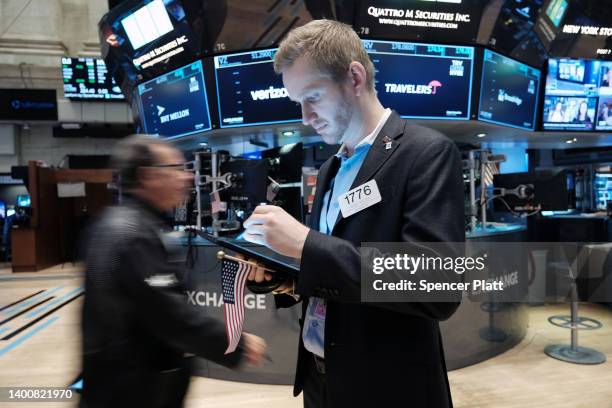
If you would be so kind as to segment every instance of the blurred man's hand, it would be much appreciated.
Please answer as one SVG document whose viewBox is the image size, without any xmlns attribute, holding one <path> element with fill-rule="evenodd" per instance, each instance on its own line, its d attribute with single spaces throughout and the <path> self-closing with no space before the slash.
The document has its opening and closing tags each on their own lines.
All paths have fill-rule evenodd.
<svg viewBox="0 0 612 408">
<path fill-rule="evenodd" d="M 298 221 L 281 208 L 276 206 L 265 205 L 256 207 L 253 213 L 244 223 L 245 230 L 244 237 L 248 241 L 264 245 L 283 255 L 295 258 L 301 258 L 302 253 L 305 241 L 310 229 Z"/>
<path fill-rule="evenodd" d="M 267 354 L 267 347 L 266 343 L 264 339 L 258 336 L 248 333 L 244 332 L 242 336 L 243 340 L 244 351 L 244 355 L 248 363 L 253 366 L 258 367 L 262 365 Z"/>
</svg>

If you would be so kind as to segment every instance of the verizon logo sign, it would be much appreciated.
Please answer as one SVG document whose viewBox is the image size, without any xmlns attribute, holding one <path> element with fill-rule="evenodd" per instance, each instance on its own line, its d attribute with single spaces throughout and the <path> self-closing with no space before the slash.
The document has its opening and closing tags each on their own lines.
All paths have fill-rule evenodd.
<svg viewBox="0 0 612 408">
<path fill-rule="evenodd" d="M 286 98 L 288 97 L 288 91 L 284 88 L 275 88 L 271 86 L 267 89 L 250 91 L 250 95 L 254 101 L 263 100 L 275 99 Z"/>
</svg>

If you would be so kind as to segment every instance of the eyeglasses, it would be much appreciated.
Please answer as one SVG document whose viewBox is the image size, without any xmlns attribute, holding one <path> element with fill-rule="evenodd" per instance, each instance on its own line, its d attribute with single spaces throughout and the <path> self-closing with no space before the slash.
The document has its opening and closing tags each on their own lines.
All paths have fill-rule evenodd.
<svg viewBox="0 0 612 408">
<path fill-rule="evenodd" d="M 144 167 L 157 168 L 164 168 L 180 170 L 185 170 L 185 164 L 181 163 L 182 164 L 158 164 L 147 166 Z"/>
</svg>

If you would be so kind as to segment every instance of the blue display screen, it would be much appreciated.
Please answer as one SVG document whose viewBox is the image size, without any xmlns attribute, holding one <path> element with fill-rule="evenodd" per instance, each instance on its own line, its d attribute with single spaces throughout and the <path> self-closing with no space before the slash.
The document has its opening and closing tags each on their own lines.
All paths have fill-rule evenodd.
<svg viewBox="0 0 612 408">
<path fill-rule="evenodd" d="M 558 28 L 560 24 L 566 11 L 569 3 L 565 0 L 552 0 L 549 4 L 546 10 L 546 14 L 554 25 Z"/>
<path fill-rule="evenodd" d="M 546 82 L 543 115 L 543 125 L 545 130 L 572 130 L 581 131 L 604 130 L 612 130 L 612 62 L 608 61 L 568 59 L 550 59 L 549 62 Z"/>
<path fill-rule="evenodd" d="M 291 101 L 283 85 L 281 76 L 275 74 L 273 67 L 273 61 L 276 49 L 234 54 L 214 57 L 214 63 L 217 87 L 220 124 L 221 128 L 232 127 L 291 122 L 299 121 L 301 117 L 301 110 L 298 104 Z"/>
<path fill-rule="evenodd" d="M 409 118 L 469 120 L 471 101 L 471 89 L 473 73 L 474 47 L 465 47 L 368 40 L 362 41 L 374 64 L 376 74 L 375 85 L 379 98 L 383 106 L 395 109 L 401 116 Z"/>
<path fill-rule="evenodd" d="M 607 210 L 607 202 L 612 200 L 612 174 L 606 173 L 599 173 L 599 172 L 595 174 L 594 184 L 596 207 L 599 210 Z"/>
<path fill-rule="evenodd" d="M 141 119 L 145 133 L 158 135 L 168 138 L 175 138 L 212 129 L 201 61 L 198 61 L 139 85 L 138 91 L 141 107 Z"/>
<path fill-rule="evenodd" d="M 486 49 L 484 52 L 483 71 L 481 82 L 479 110 L 478 115 L 479 120 L 530 130 L 535 130 L 536 111 L 540 80 L 540 71 L 529 66 Z"/>
<path fill-rule="evenodd" d="M 30 196 L 28 195 L 20 195 L 17 197 L 17 201 L 16 203 L 17 207 L 30 207 L 31 203 Z"/>
</svg>

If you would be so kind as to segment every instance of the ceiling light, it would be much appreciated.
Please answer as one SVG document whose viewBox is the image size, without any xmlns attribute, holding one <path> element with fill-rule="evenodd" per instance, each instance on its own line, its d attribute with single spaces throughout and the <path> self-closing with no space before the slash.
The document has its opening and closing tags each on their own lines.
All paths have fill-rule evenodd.
<svg viewBox="0 0 612 408">
<path fill-rule="evenodd" d="M 476 135 L 478 138 L 482 138 L 486 136 L 486 133 L 480 133 Z"/>
<path fill-rule="evenodd" d="M 294 135 L 294 131 L 288 130 L 282 132 L 282 136 L 286 136 L 287 137 L 292 136 Z"/>
<path fill-rule="evenodd" d="M 199 145 L 202 146 L 206 146 L 209 144 L 206 142 L 200 142 Z"/>
</svg>

